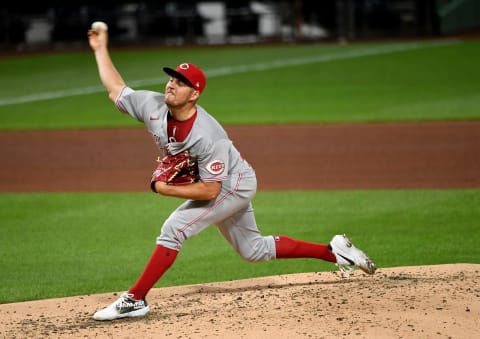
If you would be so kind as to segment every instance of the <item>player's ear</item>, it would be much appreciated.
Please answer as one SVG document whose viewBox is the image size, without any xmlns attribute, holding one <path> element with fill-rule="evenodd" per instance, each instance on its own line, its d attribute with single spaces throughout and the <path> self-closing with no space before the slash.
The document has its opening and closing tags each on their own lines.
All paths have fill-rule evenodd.
<svg viewBox="0 0 480 339">
<path fill-rule="evenodd" d="M 191 94 L 191 100 L 195 101 L 198 100 L 199 96 L 200 96 L 200 92 L 199 91 L 194 89 Z"/>
</svg>

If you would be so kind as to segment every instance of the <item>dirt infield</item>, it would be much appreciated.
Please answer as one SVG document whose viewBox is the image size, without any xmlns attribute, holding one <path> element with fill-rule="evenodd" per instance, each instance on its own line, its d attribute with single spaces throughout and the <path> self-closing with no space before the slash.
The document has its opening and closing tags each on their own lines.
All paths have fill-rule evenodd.
<svg viewBox="0 0 480 339">
<path fill-rule="evenodd" d="M 91 320 L 92 314 L 118 297 L 116 293 L 45 300 L 0 305 L 0 338 L 246 338 L 480 338 L 480 264 L 458 264 L 420 267 L 380 268 L 373 277 L 357 271 L 347 279 L 334 272 L 285 275 L 237 281 L 153 289 L 148 297 L 153 312 L 146 318 L 103 323 Z M 296 126 L 227 127 L 231 138 L 257 170 L 260 190 L 297 189 L 432 188 L 480 188 L 480 122 L 433 122 L 413 124 L 300 125 Z M 0 132 L 0 192 L 57 191 L 146 191 L 157 151 L 151 139 L 143 129 L 115 129 L 39 132 Z"/>
<path fill-rule="evenodd" d="M 231 126 L 227 128 L 234 142 L 257 171 L 260 190 L 293 189 L 351 189 L 374 188 L 465 188 L 480 187 L 480 121 L 474 122 L 436 122 L 416 124 L 357 124 L 278 126 Z M 149 178 L 156 164 L 157 149 L 147 132 L 143 128 L 133 129 L 83 130 L 38 132 L 0 132 L 0 191 L 148 191 Z"/>
</svg>

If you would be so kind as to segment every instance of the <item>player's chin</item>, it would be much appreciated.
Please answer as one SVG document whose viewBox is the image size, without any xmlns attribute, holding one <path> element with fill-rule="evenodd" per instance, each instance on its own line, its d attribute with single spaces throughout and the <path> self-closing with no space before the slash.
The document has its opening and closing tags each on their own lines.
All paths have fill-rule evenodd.
<svg viewBox="0 0 480 339">
<path fill-rule="evenodd" d="M 166 94 L 164 100 L 167 105 L 173 105 L 171 106 L 175 105 L 175 97 L 171 94 Z"/>
<path fill-rule="evenodd" d="M 174 108 L 178 108 L 183 106 L 185 104 L 180 102 L 173 97 L 171 98 L 165 98 L 165 103 L 170 109 Z"/>
</svg>

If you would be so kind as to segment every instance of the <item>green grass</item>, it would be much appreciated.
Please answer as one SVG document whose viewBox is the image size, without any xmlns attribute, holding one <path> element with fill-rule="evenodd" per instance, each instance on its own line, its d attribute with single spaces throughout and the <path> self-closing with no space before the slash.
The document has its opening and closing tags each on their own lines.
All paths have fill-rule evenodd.
<svg viewBox="0 0 480 339">
<path fill-rule="evenodd" d="M 186 48 L 130 51 L 112 50 L 112 58 L 128 84 L 140 80 L 153 80 L 151 85 L 140 87 L 163 91 L 165 79 L 161 66 L 173 66 L 187 59 L 200 65 L 211 75 L 200 103 L 223 123 L 229 124 L 306 123 L 384 121 L 451 120 L 480 119 L 480 95 L 478 91 L 480 75 L 480 41 L 458 42 L 436 45 L 429 42 L 419 42 L 421 47 L 382 54 L 372 52 L 386 47 L 411 46 L 411 43 L 331 45 L 282 46 L 260 47 Z M 0 101 L 35 94 L 101 86 L 93 56 L 89 49 L 81 52 L 34 56 L 11 59 L 0 59 Z M 140 126 L 137 122 L 118 113 L 107 98 L 101 87 L 97 93 L 0 106 L 0 129 L 35 129 Z M 219 76 L 213 72 L 226 67 L 239 67 L 252 64 L 268 64 L 267 69 Z M 330 61 L 283 65 L 272 69 L 271 63 L 301 60 L 330 57 Z M 357 53 L 369 50 L 373 55 L 345 58 L 350 53 Z"/>
<path fill-rule="evenodd" d="M 124 290 L 131 286 L 141 272 L 154 247 L 162 222 L 180 201 L 148 193 L 90 193 L 18 194 L 2 193 L 0 197 L 0 247 L 2 252 L 0 286 L 0 303 Z M 404 190 L 406 191 L 260 192 L 254 200 L 257 220 L 263 234 L 282 234 L 310 241 L 327 243 L 334 234 L 345 232 L 375 259 L 379 267 L 467 262 L 480 263 L 480 229 L 477 224 L 480 219 L 480 190 Z M 187 241 L 176 262 L 155 287 L 231 280 L 260 276 L 313 271 L 335 270 L 334 265 L 313 259 L 280 260 L 266 263 L 246 263 L 229 246 L 213 226 L 202 233 Z"/>
<path fill-rule="evenodd" d="M 173 66 L 183 61 L 195 62 L 212 75 L 199 103 L 225 124 L 259 124 L 454 120 L 480 119 L 479 79 L 480 41 L 467 41 L 438 45 L 419 41 L 420 48 L 348 58 L 347 54 L 410 45 L 410 43 L 282 46 L 258 47 L 172 48 L 129 51 L 113 49 L 112 57 L 128 84 L 143 80 L 151 84 L 137 87 L 162 91 L 165 79 L 160 67 Z M 148 193 L 0 193 L 0 303 L 125 290 L 137 279 L 152 251 L 163 221 L 181 201 Z M 283 234 L 310 241 L 328 242 L 334 234 L 345 232 L 374 258 L 380 267 L 468 262 L 479 263 L 480 190 L 413 190 L 383 191 L 259 192 L 254 202 L 258 224 L 264 234 Z M 115 110 L 100 85 L 92 52 L 86 51 L 0 59 L 0 130 L 118 127 L 142 127 L 139 123 Z M 300 272 L 334 270 L 331 264 L 309 259 L 283 260 L 254 264 L 243 262 L 212 226 L 198 236 L 187 241 L 176 262 L 156 286 L 166 286 L 228 280 Z M 86 88 L 91 88 L 93 93 L 21 103 L 1 104 L 7 100 L 45 93 L 50 94 Z M 224 67 L 239 67 L 251 64 L 268 64 L 270 68 L 234 73 L 222 76 L 215 72 Z M 277 66 L 282 62 L 303 60 L 328 57 L 332 60 Z"/>
</svg>

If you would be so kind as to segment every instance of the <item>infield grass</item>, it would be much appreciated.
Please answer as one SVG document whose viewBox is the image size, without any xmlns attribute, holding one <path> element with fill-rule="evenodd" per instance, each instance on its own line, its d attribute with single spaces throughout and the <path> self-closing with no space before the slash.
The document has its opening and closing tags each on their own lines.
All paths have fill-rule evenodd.
<svg viewBox="0 0 480 339">
<path fill-rule="evenodd" d="M 480 119 L 479 69 L 480 41 L 447 41 L 439 43 L 426 41 L 406 43 L 251 47 L 181 48 L 138 51 L 112 50 L 113 59 L 126 81 L 134 87 L 163 90 L 165 79 L 160 66 L 173 66 L 185 60 L 197 63 L 207 71 L 209 82 L 200 103 L 224 124 L 258 124 L 453 120 Z M 181 201 L 148 193 L 0 193 L 0 303 L 125 290 L 136 280 L 153 250 L 162 222 Z M 345 232 L 375 259 L 379 267 L 467 262 L 479 263 L 480 217 L 480 190 L 400 190 L 396 191 L 259 192 L 254 202 L 258 224 L 264 234 L 283 234 L 309 241 L 328 242 L 334 234 Z M 0 130 L 84 128 L 143 126 L 114 110 L 100 84 L 92 52 L 86 51 L 0 59 Z M 210 227 L 198 236 L 187 241 L 176 262 L 155 287 L 219 281 L 298 272 L 334 270 L 333 264 L 307 259 L 285 260 L 254 264 L 243 262 L 214 228 Z"/>
<path fill-rule="evenodd" d="M 126 290 L 135 282 L 153 250 L 162 222 L 180 201 L 148 193 L 37 193 L 33 194 L 2 194 L 0 201 L 0 246 L 2 253 L 0 287 L 0 303 L 65 296 Z M 333 235 L 345 232 L 374 258 L 379 267 L 452 263 L 480 263 L 480 229 L 477 224 L 480 219 L 480 190 L 406 190 L 402 191 L 345 191 L 315 192 L 305 191 L 259 192 L 254 201 L 257 221 L 264 235 L 287 235 L 308 241 L 328 243 Z M 212 226 L 204 232 L 186 242 L 176 262 L 155 287 L 201 283 L 301 272 L 336 270 L 335 265 L 312 259 L 279 260 L 265 263 L 245 263 Z"/>
</svg>

